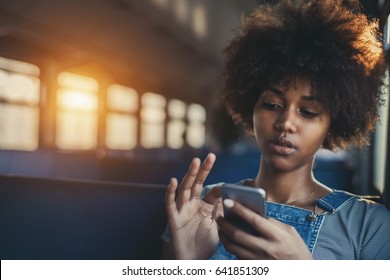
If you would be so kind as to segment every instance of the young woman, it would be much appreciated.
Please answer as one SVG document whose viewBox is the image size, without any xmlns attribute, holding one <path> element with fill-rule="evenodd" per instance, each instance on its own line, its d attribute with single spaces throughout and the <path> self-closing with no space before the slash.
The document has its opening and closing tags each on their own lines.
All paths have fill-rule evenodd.
<svg viewBox="0 0 390 280">
<path fill-rule="evenodd" d="M 267 192 L 266 219 L 240 204 L 230 200 L 222 202 L 219 188 L 210 186 L 203 188 L 203 184 L 215 161 L 215 155 L 209 154 L 202 164 L 198 158 L 193 159 L 188 171 L 179 186 L 177 179 L 172 178 L 167 190 L 166 203 L 169 230 L 162 236 L 165 241 L 163 252 L 165 258 L 192 259 L 390 259 L 390 212 L 382 205 L 367 201 L 355 195 L 333 189 L 318 182 L 312 173 L 315 154 L 321 148 L 332 149 L 367 144 L 369 134 L 373 129 L 378 116 L 378 108 L 381 101 L 380 88 L 385 67 L 382 48 L 378 35 L 376 22 L 369 22 L 356 5 L 340 0 L 311 0 L 307 1 L 282 1 L 278 4 L 261 6 L 244 20 L 240 33 L 225 49 L 226 57 L 224 79 L 225 86 L 224 97 L 228 110 L 235 120 L 244 124 L 255 136 L 261 155 L 258 174 L 252 179 L 245 179 L 239 183 L 252 187 L 262 187 Z M 258 231 L 258 236 L 250 235 L 223 219 L 222 203 Z"/>
</svg>

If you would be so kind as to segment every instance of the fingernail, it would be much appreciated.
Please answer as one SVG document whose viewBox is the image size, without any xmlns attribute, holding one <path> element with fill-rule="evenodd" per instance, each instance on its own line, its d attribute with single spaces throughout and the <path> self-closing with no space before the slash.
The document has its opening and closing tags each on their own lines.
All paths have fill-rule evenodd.
<svg viewBox="0 0 390 280">
<path fill-rule="evenodd" d="M 214 159 L 216 157 L 215 154 L 211 153 L 210 152 L 207 156 L 207 158 L 213 158 Z"/>
<path fill-rule="evenodd" d="M 232 208 L 234 205 L 234 201 L 230 199 L 225 199 L 223 202 L 225 207 L 230 208 Z"/>
</svg>

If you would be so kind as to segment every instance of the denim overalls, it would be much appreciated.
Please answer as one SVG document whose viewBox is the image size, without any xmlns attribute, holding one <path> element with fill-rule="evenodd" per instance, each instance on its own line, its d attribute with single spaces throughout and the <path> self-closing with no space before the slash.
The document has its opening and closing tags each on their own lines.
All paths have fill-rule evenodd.
<svg viewBox="0 0 390 280">
<path fill-rule="evenodd" d="M 276 219 L 295 228 L 302 238 L 308 247 L 311 253 L 312 252 L 317 240 L 323 222 L 327 214 L 333 214 L 335 213 L 351 200 L 358 197 L 342 191 L 333 191 L 333 192 L 321 198 L 316 200 L 316 205 L 325 210 L 325 212 L 320 214 L 304 209 L 282 204 L 270 202 L 266 202 L 266 211 L 267 217 L 271 217 Z M 216 259 L 220 260 L 229 259 L 237 259 L 235 256 L 226 251 L 221 242 L 219 242 L 217 250 L 213 256 L 209 259 Z"/>
</svg>

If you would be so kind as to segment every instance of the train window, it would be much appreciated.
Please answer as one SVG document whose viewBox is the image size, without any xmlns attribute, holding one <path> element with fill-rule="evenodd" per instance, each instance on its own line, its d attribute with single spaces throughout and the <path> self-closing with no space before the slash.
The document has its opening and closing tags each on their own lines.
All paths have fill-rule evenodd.
<svg viewBox="0 0 390 280">
<path fill-rule="evenodd" d="M 192 23 L 193 29 L 196 35 L 201 38 L 205 37 L 207 34 L 207 26 L 206 9 L 204 5 L 204 4 L 197 3 L 195 7 L 193 7 L 193 14 Z"/>
<path fill-rule="evenodd" d="M 124 150 L 129 150 L 135 147 L 137 143 L 137 119 L 136 114 L 138 110 L 138 93 L 133 89 L 119 85 L 112 85 L 108 88 L 107 95 L 107 108 L 108 110 L 106 122 L 106 146 L 111 149 Z"/>
<path fill-rule="evenodd" d="M 98 120 L 97 116 L 98 106 L 98 85 L 97 81 L 89 77 L 82 76 L 67 72 L 63 72 L 58 77 L 57 107 L 56 144 L 60 149 L 85 150 L 89 150 L 97 147 L 97 140 Z"/>
<path fill-rule="evenodd" d="M 186 137 L 187 143 L 191 146 L 195 148 L 199 148 L 203 146 L 205 142 L 205 135 L 206 131 L 205 130 L 206 112 L 203 106 L 196 104 L 190 104 L 188 107 L 187 116 L 189 124 L 188 124 Z"/>
<path fill-rule="evenodd" d="M 146 148 L 158 148 L 162 147 L 165 143 L 164 139 L 165 131 L 164 131 L 166 115 L 165 112 L 166 100 L 163 96 L 153 93 L 148 92 L 148 93 L 143 94 L 141 101 L 142 108 L 141 109 L 141 145 Z"/>
<path fill-rule="evenodd" d="M 381 107 L 380 114 L 380 122 L 377 123 L 375 131 L 374 144 L 374 163 L 373 161 L 374 169 L 373 167 L 374 173 L 373 179 L 374 181 L 374 185 L 379 192 L 383 194 L 385 187 L 386 160 L 387 140 L 387 131 L 389 123 L 388 121 L 389 117 L 388 115 L 389 105 L 389 99 L 388 94 L 385 95 L 385 106 Z M 387 85 L 389 82 L 389 76 L 387 72 L 385 78 Z M 382 90 L 387 91 L 386 86 Z"/>
<path fill-rule="evenodd" d="M 27 63 L 0 57 L 0 136 L 0 149 L 7 149 L 33 151 L 37 149 L 38 145 L 39 123 L 39 110 L 40 90 L 39 69 L 37 66 Z"/>
<path fill-rule="evenodd" d="M 186 130 L 186 125 L 185 121 L 186 113 L 186 104 L 179 100 L 174 99 L 169 101 L 168 108 L 168 113 L 169 119 L 167 129 L 167 146 L 174 149 L 179 149 L 184 145 Z"/>
<path fill-rule="evenodd" d="M 171 0 L 152 0 L 153 4 L 154 3 L 161 8 L 167 8 L 169 4 L 169 1 Z"/>
<path fill-rule="evenodd" d="M 187 19 L 188 20 L 189 7 L 188 3 L 189 4 L 187 0 L 175 0 L 174 5 L 174 12 L 176 16 L 181 23 L 186 23 Z"/>
<path fill-rule="evenodd" d="M 387 86 L 385 86 L 381 89 L 387 94 L 384 94 L 384 105 L 380 111 L 380 122 L 377 123 L 375 130 L 373 156 L 373 183 L 376 189 L 382 194 L 384 193 L 385 189 L 386 165 L 387 159 L 386 160 L 387 150 L 390 147 L 387 147 L 388 139 L 387 140 L 389 125 L 389 90 Z M 388 50 L 390 47 L 390 37 L 389 18 L 388 16 L 384 29 L 384 48 Z M 384 78 L 384 84 L 388 86 L 390 81 L 389 76 L 389 72 L 387 71 Z"/>
<path fill-rule="evenodd" d="M 151 0 L 152 4 L 153 4 L 159 8 L 165 10 L 169 16 L 173 15 L 179 24 L 186 28 L 189 28 L 194 35 L 200 39 L 205 38 L 208 34 L 207 10 L 207 6 L 203 3 L 196 2 L 192 2 L 192 3 L 187 0 Z"/>
</svg>

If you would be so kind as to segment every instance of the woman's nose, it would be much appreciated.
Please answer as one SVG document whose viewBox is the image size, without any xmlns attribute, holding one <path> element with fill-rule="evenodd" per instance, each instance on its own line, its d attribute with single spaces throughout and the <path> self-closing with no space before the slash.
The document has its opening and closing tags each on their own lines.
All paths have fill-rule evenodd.
<svg viewBox="0 0 390 280">
<path fill-rule="evenodd" d="M 295 113 L 290 110 L 286 110 L 282 111 L 274 126 L 277 131 L 279 131 L 291 133 L 295 133 L 297 130 L 298 123 L 298 118 Z"/>
</svg>

